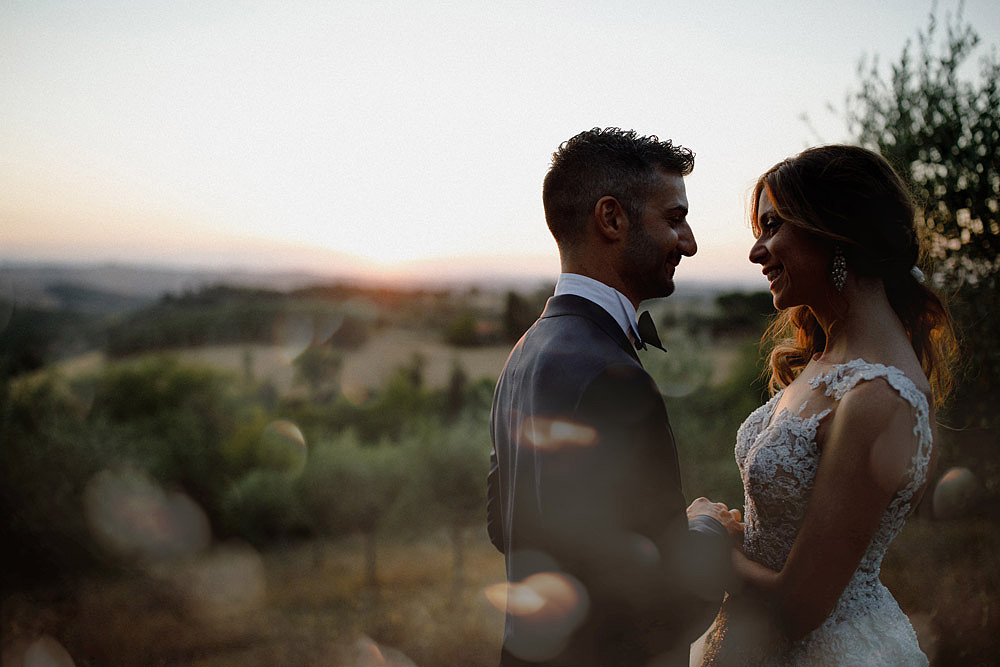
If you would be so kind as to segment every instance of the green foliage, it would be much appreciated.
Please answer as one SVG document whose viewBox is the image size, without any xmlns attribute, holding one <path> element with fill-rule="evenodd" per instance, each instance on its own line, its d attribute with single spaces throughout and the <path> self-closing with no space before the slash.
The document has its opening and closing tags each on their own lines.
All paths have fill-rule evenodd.
<svg viewBox="0 0 1000 667">
<path fill-rule="evenodd" d="M 86 427 L 87 399 L 58 377 L 49 374 L 36 381 L 6 385 L 0 431 L 0 510 L 4 517 L 5 566 L 3 570 L 3 590 L 38 583 L 47 583 L 74 576 L 82 570 L 96 565 L 97 561 L 89 547 L 88 531 L 81 501 L 84 486 L 96 472 L 119 461 L 125 444 L 110 429 Z"/>
<path fill-rule="evenodd" d="M 684 396 L 706 385 L 713 369 L 712 360 L 703 352 L 705 340 L 701 337 L 684 332 L 679 335 L 671 335 L 664 332 L 664 344 L 669 352 L 665 354 L 656 348 L 650 348 L 640 353 L 643 365 L 655 380 L 662 393 L 667 396 Z"/>
<path fill-rule="evenodd" d="M 455 297 L 451 292 L 410 288 L 367 287 L 361 285 L 341 283 L 342 284 L 319 285 L 293 291 L 287 296 L 295 302 L 337 303 L 345 313 L 353 316 L 355 320 L 366 325 L 375 322 L 378 326 L 393 325 L 403 328 L 436 329 L 453 314 Z"/>
<path fill-rule="evenodd" d="M 145 297 L 129 296 L 94 288 L 67 282 L 59 282 L 46 287 L 46 294 L 58 300 L 60 310 L 64 310 L 82 313 L 104 314 L 128 312 L 144 305 L 147 301 Z"/>
<path fill-rule="evenodd" d="M 447 390 L 445 413 L 447 419 L 452 420 L 456 418 L 462 411 L 466 404 L 467 398 L 467 391 L 469 380 L 467 372 L 459 362 L 454 360 Z"/>
<path fill-rule="evenodd" d="M 529 299 L 514 291 L 509 291 L 506 296 L 503 317 L 503 325 L 504 333 L 508 342 L 513 343 L 520 339 L 521 335 L 530 327 L 542 312 L 544 302 L 540 305 L 533 300 Z"/>
<path fill-rule="evenodd" d="M 731 292 L 720 294 L 715 300 L 720 314 L 713 322 L 712 330 L 714 335 L 758 336 L 766 329 L 767 321 L 775 312 L 771 292 Z"/>
<path fill-rule="evenodd" d="M 348 314 L 341 319 L 339 324 L 327 341 L 330 346 L 343 349 L 353 349 L 359 347 L 367 341 L 370 327 L 364 319 L 354 315 Z"/>
<path fill-rule="evenodd" d="M 684 492 L 690 498 L 704 496 L 725 502 L 733 508 L 742 505 L 743 490 L 734 456 L 736 431 L 747 416 L 767 400 L 767 393 L 761 376 L 762 364 L 759 351 L 754 341 L 747 341 L 741 348 L 738 360 L 726 382 L 721 387 L 704 387 L 689 395 L 667 399 L 667 406 L 678 447 Z"/>
<path fill-rule="evenodd" d="M 284 344 L 324 343 L 341 348 L 354 348 L 367 341 L 370 325 L 368 315 L 354 304 L 326 301 L 271 291 L 218 286 L 176 297 L 169 294 L 153 305 L 135 312 L 110 328 L 107 335 L 107 352 L 114 357 L 146 351 L 233 343 Z"/>
<path fill-rule="evenodd" d="M 381 390 L 366 403 L 358 406 L 343 399 L 329 414 L 336 415 L 336 420 L 327 423 L 327 429 L 337 430 L 349 426 L 356 429 L 362 443 L 373 443 L 385 440 L 398 441 L 406 435 L 441 414 L 443 397 L 437 392 L 432 392 L 423 386 L 423 358 L 416 354 L 409 364 L 397 368 L 390 376 Z"/>
<path fill-rule="evenodd" d="M 273 470 L 259 469 L 249 473 L 226 491 L 222 504 L 222 520 L 227 533 L 239 535 L 258 547 L 308 534 L 312 529 L 298 492 L 296 481 L 293 477 Z"/>
<path fill-rule="evenodd" d="M 876 60 L 867 73 L 861 63 L 861 87 L 848 101 L 848 123 L 861 144 L 877 149 L 908 178 L 921 208 L 920 229 L 929 241 L 932 256 L 939 261 L 937 278 L 944 284 L 955 287 L 970 284 L 1000 288 L 1000 97 L 1000 58 L 995 50 L 982 58 L 978 80 L 964 78 L 962 67 L 980 42 L 977 34 L 959 15 L 945 23 L 946 32 L 939 52 L 935 50 L 939 27 L 932 13 L 927 30 L 918 33 L 918 52 L 914 58 L 908 43 L 887 81 L 883 80 Z"/>
<path fill-rule="evenodd" d="M 283 305 L 280 295 L 272 292 L 243 290 L 233 288 L 217 287 L 177 297 L 167 295 L 155 304 L 134 313 L 109 329 L 107 350 L 110 355 L 119 356 L 145 351 L 197 346 L 221 342 L 256 342 L 270 340 L 274 323 L 282 311 Z"/>
<path fill-rule="evenodd" d="M 734 507 L 742 504 L 743 490 L 734 455 L 735 434 L 745 418 L 769 398 L 762 374 L 765 364 L 758 342 L 774 312 L 771 293 L 726 292 L 716 296 L 714 310 L 701 307 L 682 309 L 679 317 L 669 311 L 660 320 L 661 336 L 668 353 L 653 349 L 640 353 L 642 362 L 664 395 L 679 454 L 683 489 L 689 499 L 700 496 L 721 500 Z M 713 384 L 717 365 L 729 359 L 731 355 L 735 355 L 721 384 Z"/>
<path fill-rule="evenodd" d="M 48 364 L 80 351 L 93 347 L 100 338 L 100 318 L 72 311 L 31 308 L 0 299 L 0 372 L 14 376 L 37 370 Z M 4 315 L 10 315 L 4 327 Z"/>
<path fill-rule="evenodd" d="M 67 562 L 90 568 L 96 552 L 82 509 L 82 493 L 88 481 L 101 471 L 129 466 L 146 472 L 158 485 L 183 491 L 203 507 L 217 536 L 238 535 L 259 546 L 307 535 L 342 536 L 356 531 L 373 534 L 387 525 L 399 530 L 406 522 L 430 530 L 445 522 L 466 524 L 480 517 L 482 502 L 482 471 L 488 446 L 487 414 L 493 382 L 456 381 L 449 390 L 427 390 L 422 381 L 423 360 L 417 357 L 399 370 L 367 404 L 309 405 L 323 419 L 307 439 L 290 420 L 279 419 L 231 376 L 181 364 L 172 357 L 161 356 L 130 363 L 112 364 L 93 376 L 71 384 L 50 375 L 33 382 L 4 383 L 3 418 L 3 509 L 9 518 L 8 535 L 16 539 L 20 567 L 9 568 L 10 576 L 25 578 L 35 571 L 40 579 L 57 571 L 74 572 Z M 415 503 L 405 507 L 399 501 L 404 495 Z M 456 364 L 456 378 L 464 375 Z"/>
<path fill-rule="evenodd" d="M 479 344 L 479 336 L 477 332 L 477 320 L 474 314 L 470 312 L 462 312 L 453 319 L 447 326 L 444 333 L 444 340 L 447 344 L 459 347 L 471 347 Z"/>
<path fill-rule="evenodd" d="M 113 366 L 92 381 L 93 402 L 88 420 L 89 425 L 102 424 L 114 429 L 127 444 L 125 454 L 163 484 L 183 488 L 213 517 L 218 516 L 221 490 L 237 471 L 230 468 L 222 446 L 232 437 L 238 423 L 249 411 L 236 388 L 233 377 L 205 368 L 182 366 L 172 357 L 155 357 L 138 363 Z"/>
<path fill-rule="evenodd" d="M 409 445 L 410 461 L 409 489 L 412 505 L 419 508 L 421 518 L 413 517 L 417 521 L 463 526 L 472 525 L 482 521 L 485 509 L 485 472 L 488 468 L 490 445 L 488 420 L 486 415 L 467 412 L 459 420 L 445 427 L 439 426 L 421 434 Z"/>
<path fill-rule="evenodd" d="M 295 358 L 293 363 L 297 380 L 307 384 L 312 400 L 328 400 L 336 390 L 339 375 L 343 365 L 343 355 L 328 344 L 321 345 L 311 345 Z"/>
<path fill-rule="evenodd" d="M 933 280 L 952 293 L 951 306 L 961 344 L 962 367 L 957 388 L 944 418 L 950 429 L 942 429 L 942 465 L 964 465 L 980 473 L 989 499 L 1000 499 L 1000 466 L 994 453 L 1000 426 L 1000 413 L 995 408 L 1000 372 L 1000 353 L 995 342 L 1000 340 L 1000 104 L 1000 56 L 995 48 L 980 59 L 978 76 L 967 77 L 965 65 L 979 45 L 979 36 L 959 15 L 945 21 L 945 34 L 938 44 L 940 26 L 932 14 L 927 29 L 918 33 L 916 57 L 908 44 L 886 81 L 882 78 L 876 61 L 867 72 L 862 68 L 860 89 L 849 99 L 847 121 L 861 144 L 879 150 L 904 175 L 915 193 L 919 208 L 918 227 L 937 263 Z"/>
<path fill-rule="evenodd" d="M 311 449 L 309 463 L 299 483 L 303 503 L 312 517 L 319 532 L 326 535 L 335 536 L 356 532 L 371 533 L 377 530 L 398 496 L 406 473 L 403 466 L 402 449 L 393 445 L 362 446 L 354 432 L 348 431 L 335 439 L 320 443 Z"/>
<path fill-rule="evenodd" d="M 305 438 L 295 423 L 284 419 L 273 419 L 257 405 L 243 413 L 244 417 L 239 423 L 234 425 L 230 435 L 222 442 L 221 450 L 225 465 L 231 477 L 237 477 L 255 469 L 259 469 L 288 474 L 298 474 L 304 466 L 308 455 Z"/>
<path fill-rule="evenodd" d="M 258 466 L 259 462 L 258 454 L 262 437 L 270 421 L 270 415 L 258 406 L 254 406 L 246 412 L 242 419 L 235 423 L 232 430 L 225 439 L 221 441 L 220 450 L 227 469 L 232 470 L 235 477 L 240 477 Z"/>
</svg>

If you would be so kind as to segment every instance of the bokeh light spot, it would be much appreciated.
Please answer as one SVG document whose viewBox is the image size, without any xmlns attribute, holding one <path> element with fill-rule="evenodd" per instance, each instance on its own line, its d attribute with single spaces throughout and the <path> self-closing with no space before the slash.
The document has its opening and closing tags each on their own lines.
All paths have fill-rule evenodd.
<svg viewBox="0 0 1000 667">
<path fill-rule="evenodd" d="M 489 585 L 483 591 L 486 598 L 492 606 L 501 611 L 506 611 L 507 595 L 507 582 L 501 582 Z"/>
<path fill-rule="evenodd" d="M 179 492 L 166 492 L 144 474 L 133 470 L 116 471 L 103 471 L 94 476 L 87 485 L 84 495 L 85 511 L 92 534 L 97 542 L 110 552 L 120 557 L 142 561 L 153 561 L 192 555 L 204 549 L 210 541 L 209 523 L 203 511 L 189 497 Z"/>
<path fill-rule="evenodd" d="M 566 447 L 588 447 L 596 444 L 598 437 L 596 429 L 590 426 L 560 419 L 548 419 L 536 417 L 525 421 L 522 427 L 522 440 L 539 449 L 554 451 Z"/>
<path fill-rule="evenodd" d="M 314 322 L 314 330 L 313 339 L 316 344 L 322 344 L 328 341 L 339 329 L 343 323 L 344 319 L 343 315 L 334 315 L 318 316 Z"/>
<path fill-rule="evenodd" d="M 357 378 L 348 377 L 344 377 L 341 382 L 341 392 L 344 398 L 356 406 L 362 405 L 368 401 L 370 397 L 370 393 L 364 382 Z"/>
<path fill-rule="evenodd" d="M 976 477 L 968 468 L 960 467 L 952 467 L 943 474 L 935 487 L 932 499 L 932 504 L 934 516 L 939 519 L 946 519 L 959 517 L 972 508 L 978 488 Z"/>
<path fill-rule="evenodd" d="M 524 631 L 514 633 L 515 641 L 506 647 L 522 659 L 539 661 L 554 657 L 561 651 L 569 637 L 586 617 L 589 610 L 589 597 L 583 585 L 576 579 L 561 572 L 538 572 L 519 582 L 494 584 L 483 590 L 489 603 L 513 617 L 513 622 Z"/>
<path fill-rule="evenodd" d="M 274 344 L 282 350 L 282 355 L 289 364 L 311 345 L 315 334 L 315 328 L 311 317 L 306 314 L 286 314 L 275 323 L 273 330 Z"/>
<path fill-rule="evenodd" d="M 660 562 L 661 556 L 659 549 L 653 541 L 645 536 L 633 533 L 628 538 L 625 542 L 630 550 L 629 556 L 633 562 L 640 566 L 651 566 Z"/>
<path fill-rule="evenodd" d="M 539 616 L 549 620 L 554 620 L 575 618 L 589 603 L 585 592 L 581 584 L 573 578 L 562 573 L 552 572 L 544 572 L 531 575 L 521 582 L 492 584 L 484 589 L 484 593 L 491 604 L 498 609 L 504 610 L 513 615 L 522 617 Z"/>
<path fill-rule="evenodd" d="M 262 435 L 260 447 L 258 454 L 261 465 L 276 470 L 292 475 L 301 474 L 305 467 L 308 454 L 305 437 L 294 422 L 287 420 L 275 420 L 268 424 Z"/>
<path fill-rule="evenodd" d="M 256 608 L 263 602 L 266 591 L 266 582 L 264 564 L 259 554 L 249 546 L 236 545 L 217 547 L 176 569 L 171 576 L 176 587 L 181 590 L 191 611 L 202 618 L 215 619 L 241 614 Z"/>
<path fill-rule="evenodd" d="M 66 649 L 52 637 L 45 635 L 33 642 L 25 654 L 25 667 L 75 667 L 75 663 Z"/>
<path fill-rule="evenodd" d="M 356 643 L 356 657 L 351 667 L 416 667 L 414 662 L 397 650 L 382 646 L 367 637 L 363 637 Z"/>
<path fill-rule="evenodd" d="M 2 666 L 7 667 L 75 667 L 75 663 L 67 650 L 55 639 L 49 635 L 42 635 L 33 639 L 16 639 L 5 643 L 2 654 Z"/>
</svg>

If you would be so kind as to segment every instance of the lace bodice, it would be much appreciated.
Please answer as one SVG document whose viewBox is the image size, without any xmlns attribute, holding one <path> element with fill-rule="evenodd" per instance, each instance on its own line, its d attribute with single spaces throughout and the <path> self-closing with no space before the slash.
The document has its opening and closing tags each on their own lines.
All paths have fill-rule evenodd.
<svg viewBox="0 0 1000 667">
<path fill-rule="evenodd" d="M 879 579 L 880 564 L 892 540 L 901 530 L 915 496 L 927 478 L 932 446 L 929 406 L 925 395 L 898 368 L 856 360 L 838 365 L 808 381 L 811 388 L 823 390 L 831 407 L 812 413 L 807 402 L 794 411 L 783 409 L 776 414 L 784 389 L 750 415 L 738 430 L 735 453 L 745 491 L 745 554 L 777 572 L 782 569 L 804 518 L 822 454 L 815 438 L 819 428 L 845 394 L 861 382 L 882 378 L 913 408 L 916 450 L 908 467 L 908 481 L 891 500 L 860 563 L 833 610 L 823 624 L 798 643 L 767 647 L 775 653 L 759 664 L 845 664 L 843 656 L 852 650 L 884 648 L 886 641 L 900 642 L 906 653 L 889 652 L 886 664 L 927 664 L 919 650 L 911 626 Z M 725 605 L 708 640 L 706 664 L 716 664 L 710 656 L 718 653 L 730 622 Z M 879 619 L 871 633 L 860 630 L 875 619 Z M 757 663 L 741 658 L 736 662 Z"/>
<path fill-rule="evenodd" d="M 779 392 L 767 403 L 750 415 L 738 431 L 735 452 L 745 490 L 745 527 L 744 548 L 749 557 L 775 570 L 781 570 L 804 517 L 820 458 L 815 435 L 820 422 L 831 413 L 831 409 L 803 416 L 808 409 L 808 402 L 796 414 L 785 410 L 773 415 L 783 392 Z M 915 494 L 926 481 L 932 446 L 927 397 L 898 368 L 858 360 L 839 365 L 809 381 L 813 390 L 825 385 L 825 394 L 838 401 L 859 382 L 882 378 L 913 407 L 915 417 L 914 434 L 917 438 L 917 449 L 909 467 L 909 482 L 891 501 L 863 558 L 827 623 L 839 622 L 865 612 L 875 596 L 881 562 L 891 542 L 902 528 Z"/>
</svg>

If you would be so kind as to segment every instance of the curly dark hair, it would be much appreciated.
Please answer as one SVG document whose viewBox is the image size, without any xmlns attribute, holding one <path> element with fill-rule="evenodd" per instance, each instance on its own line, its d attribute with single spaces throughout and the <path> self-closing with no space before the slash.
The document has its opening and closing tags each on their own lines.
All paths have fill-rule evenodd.
<svg viewBox="0 0 1000 667">
<path fill-rule="evenodd" d="M 695 156 L 693 152 L 668 140 L 660 141 L 657 136 L 638 136 L 635 131 L 611 127 L 606 129 L 595 128 L 582 132 L 562 143 L 553 155 L 552 162 L 543 184 L 543 202 L 547 224 L 560 248 L 570 248 L 581 239 L 585 221 L 601 197 L 611 196 L 617 199 L 630 219 L 635 220 L 641 215 L 652 184 L 656 182 L 658 169 L 686 176 L 692 172 Z"/>
</svg>

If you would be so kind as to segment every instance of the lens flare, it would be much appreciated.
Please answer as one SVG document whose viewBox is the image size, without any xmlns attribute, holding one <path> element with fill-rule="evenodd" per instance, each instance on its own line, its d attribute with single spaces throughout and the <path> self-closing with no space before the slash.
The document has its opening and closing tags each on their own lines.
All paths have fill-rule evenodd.
<svg viewBox="0 0 1000 667">
<path fill-rule="evenodd" d="M 26 652 L 24 661 L 25 667 L 75 667 L 75 663 L 66 649 L 57 641 L 51 637 L 46 635 L 33 642 Z"/>
<path fill-rule="evenodd" d="M 359 378 L 349 377 L 344 377 L 341 381 L 341 392 L 345 399 L 357 406 L 362 405 L 367 402 L 370 397 L 370 393 L 367 387 Z"/>
<path fill-rule="evenodd" d="M 536 417 L 525 421 L 522 427 L 522 440 L 539 449 L 553 451 L 568 447 L 588 447 L 596 444 L 598 437 L 597 430 L 590 426 L 560 419 L 548 419 Z"/>
<path fill-rule="evenodd" d="M 495 584 L 485 588 L 484 593 L 491 604 L 497 608 L 506 611 L 518 629 L 507 649 L 524 660 L 545 660 L 556 656 L 563 648 L 569 637 L 586 617 L 589 610 L 589 596 L 581 583 L 571 576 L 558 572 L 540 572 L 529 576 L 520 582 Z"/>
<path fill-rule="evenodd" d="M 282 354 L 286 361 L 290 363 L 309 347 L 314 338 L 315 328 L 311 317 L 305 314 L 286 314 L 275 323 L 273 330 L 274 344 L 282 349 Z"/>
<path fill-rule="evenodd" d="M 626 547 L 629 560 L 637 566 L 642 566 L 646 567 L 655 565 L 661 561 L 661 555 L 659 549 L 653 541 L 645 536 L 633 533 L 623 539 L 623 543 Z"/>
<path fill-rule="evenodd" d="M 339 329 L 343 323 L 344 319 L 344 315 L 332 315 L 318 316 L 314 322 L 314 332 L 313 339 L 316 344 L 322 344 L 327 342 Z"/>
<path fill-rule="evenodd" d="M 97 542 L 110 552 L 122 558 L 140 561 L 155 561 L 192 555 L 204 549 L 210 541 L 209 523 L 203 511 L 187 496 L 179 492 L 166 492 L 141 472 L 132 470 L 116 471 L 103 471 L 94 476 L 87 485 L 84 494 L 85 510 L 91 532 Z"/>
<path fill-rule="evenodd" d="M 259 554 L 250 547 L 242 545 L 219 546 L 174 570 L 169 577 L 184 597 L 190 610 L 201 618 L 218 619 L 240 614 L 259 607 L 266 595 L 266 582 L 264 564 Z"/>
<path fill-rule="evenodd" d="M 301 474 L 305 467 L 308 453 L 305 438 L 301 431 L 294 422 L 287 420 L 274 420 L 266 427 L 262 436 L 258 455 L 263 466 L 295 476 Z"/>
<path fill-rule="evenodd" d="M 75 663 L 66 649 L 55 639 L 48 635 L 43 635 L 33 640 L 19 639 L 4 645 L 2 656 L 2 664 L 7 667 L 75 667 Z"/>
<path fill-rule="evenodd" d="M 978 488 L 976 477 L 969 469 L 962 467 L 953 467 L 944 473 L 935 487 L 932 499 L 932 504 L 934 516 L 939 519 L 946 519 L 959 517 L 970 510 L 974 503 Z"/>
<path fill-rule="evenodd" d="M 362 637 L 356 644 L 355 658 L 352 667 L 416 667 L 414 662 L 397 650 L 381 646 L 367 637 Z"/>
</svg>

